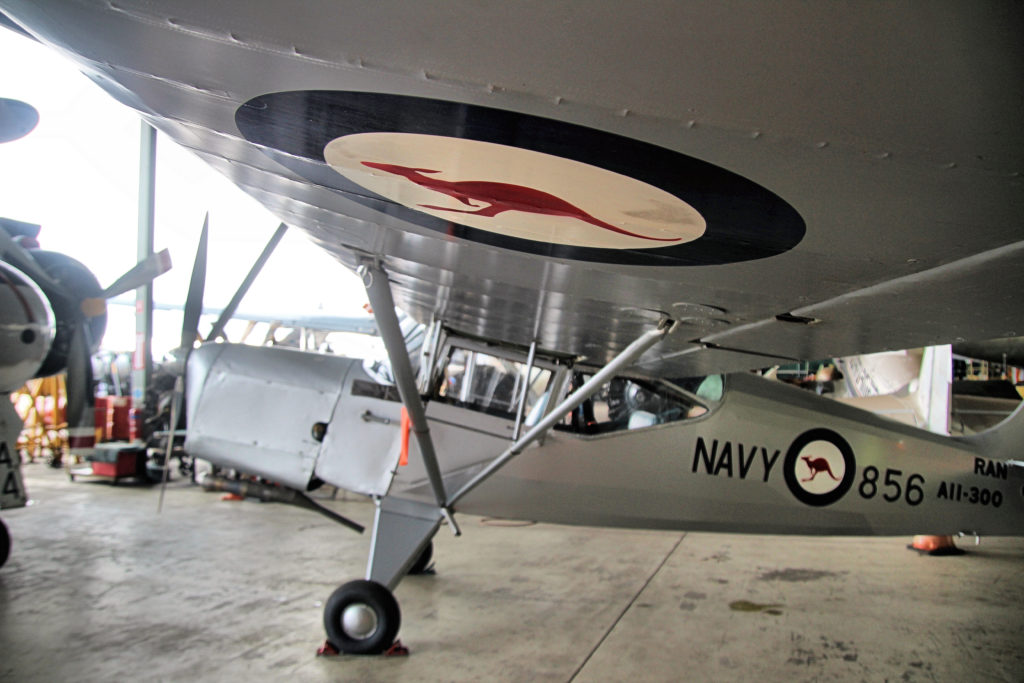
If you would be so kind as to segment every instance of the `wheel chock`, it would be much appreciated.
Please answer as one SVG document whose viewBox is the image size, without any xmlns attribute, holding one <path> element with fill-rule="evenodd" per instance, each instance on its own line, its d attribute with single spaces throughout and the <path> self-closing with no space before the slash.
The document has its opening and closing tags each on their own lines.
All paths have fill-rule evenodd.
<svg viewBox="0 0 1024 683">
<path fill-rule="evenodd" d="M 408 656 L 410 653 L 410 649 L 403 645 L 400 640 L 396 640 L 381 656 L 387 657 Z M 321 657 L 331 657 L 338 656 L 342 653 L 329 641 L 325 640 L 324 644 L 317 650 L 316 656 Z"/>
<path fill-rule="evenodd" d="M 956 547 L 952 536 L 918 535 L 913 538 L 912 544 L 907 548 L 932 556 L 942 556 L 961 555 L 966 552 Z"/>
</svg>

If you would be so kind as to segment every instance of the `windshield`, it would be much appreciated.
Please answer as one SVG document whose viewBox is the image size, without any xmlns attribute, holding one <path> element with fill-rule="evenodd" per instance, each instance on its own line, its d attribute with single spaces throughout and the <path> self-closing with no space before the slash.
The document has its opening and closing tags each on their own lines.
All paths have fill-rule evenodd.
<svg viewBox="0 0 1024 683">
<path fill-rule="evenodd" d="M 657 381 L 616 377 L 601 387 L 596 393 L 567 415 L 557 427 L 582 434 L 598 434 L 617 431 L 638 429 L 703 416 L 722 398 L 723 388 L 721 375 L 713 375 L 703 378 L 690 378 L 671 381 Z M 582 385 L 591 376 L 583 373 L 574 373 L 572 388 Z"/>
</svg>

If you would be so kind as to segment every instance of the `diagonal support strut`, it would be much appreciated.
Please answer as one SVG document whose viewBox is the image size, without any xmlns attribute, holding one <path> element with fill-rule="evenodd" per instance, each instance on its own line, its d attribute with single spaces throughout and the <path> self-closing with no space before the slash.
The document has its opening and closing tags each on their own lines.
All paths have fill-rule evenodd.
<svg viewBox="0 0 1024 683">
<path fill-rule="evenodd" d="M 450 517 L 446 504 L 446 493 L 425 413 L 397 315 L 386 272 L 379 265 L 366 263 L 358 269 L 390 360 L 392 372 L 403 404 L 408 412 L 412 429 L 418 443 L 435 501 L 445 517 Z"/>
<path fill-rule="evenodd" d="M 451 507 L 520 453 L 528 445 L 538 439 L 569 412 L 595 393 L 621 369 L 631 364 L 650 348 L 675 328 L 676 322 L 666 319 L 656 328 L 645 333 L 622 351 L 591 378 L 568 396 L 539 422 L 447 500 L 447 507 Z"/>
<path fill-rule="evenodd" d="M 260 272 L 284 236 L 288 228 L 287 224 L 281 223 L 273 234 L 240 286 L 213 326 L 206 339 L 207 341 L 216 339 L 224 334 L 224 329 L 227 323 L 233 316 L 239 305 Z"/>
</svg>

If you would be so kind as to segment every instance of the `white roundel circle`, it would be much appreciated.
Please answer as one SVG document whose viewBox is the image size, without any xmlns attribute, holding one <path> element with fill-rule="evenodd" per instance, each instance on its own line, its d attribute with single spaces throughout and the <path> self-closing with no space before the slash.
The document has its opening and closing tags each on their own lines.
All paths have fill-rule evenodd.
<svg viewBox="0 0 1024 683">
<path fill-rule="evenodd" d="M 796 467 L 797 481 L 802 489 L 813 495 L 820 495 L 829 493 L 839 487 L 845 473 L 845 464 L 842 454 L 836 445 L 828 441 L 819 440 L 811 442 L 802 448 L 797 456 Z"/>
<path fill-rule="evenodd" d="M 324 147 L 324 159 L 332 168 L 353 183 L 404 206 L 441 219 L 506 236 L 554 244 L 607 249 L 652 249 L 683 244 L 700 238 L 708 228 L 704 217 L 688 203 L 661 189 L 641 181 L 585 163 L 535 151 L 471 139 L 398 132 L 372 132 L 347 135 L 333 139 Z"/>
<path fill-rule="evenodd" d="M 848 442 L 836 432 L 824 428 L 811 430 L 800 435 L 791 445 L 787 452 L 783 467 L 787 487 L 798 500 L 812 506 L 827 506 L 841 499 L 852 486 L 856 473 L 856 463 L 854 453 Z"/>
</svg>

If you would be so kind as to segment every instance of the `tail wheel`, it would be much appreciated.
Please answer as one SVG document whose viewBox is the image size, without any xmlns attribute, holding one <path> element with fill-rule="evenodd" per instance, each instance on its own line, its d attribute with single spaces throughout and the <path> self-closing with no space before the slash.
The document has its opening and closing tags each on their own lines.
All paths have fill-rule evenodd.
<svg viewBox="0 0 1024 683">
<path fill-rule="evenodd" d="M 324 612 L 324 623 L 329 642 L 341 652 L 348 654 L 379 654 L 388 649 L 394 642 L 400 626 L 401 619 L 398 604 L 390 590 L 378 583 L 366 580 L 357 580 L 341 585 L 328 599 Z"/>
<path fill-rule="evenodd" d="M 421 575 L 427 573 L 433 556 L 433 545 L 432 541 L 426 545 L 421 553 L 409 570 L 407 574 L 414 575 Z"/>
</svg>

